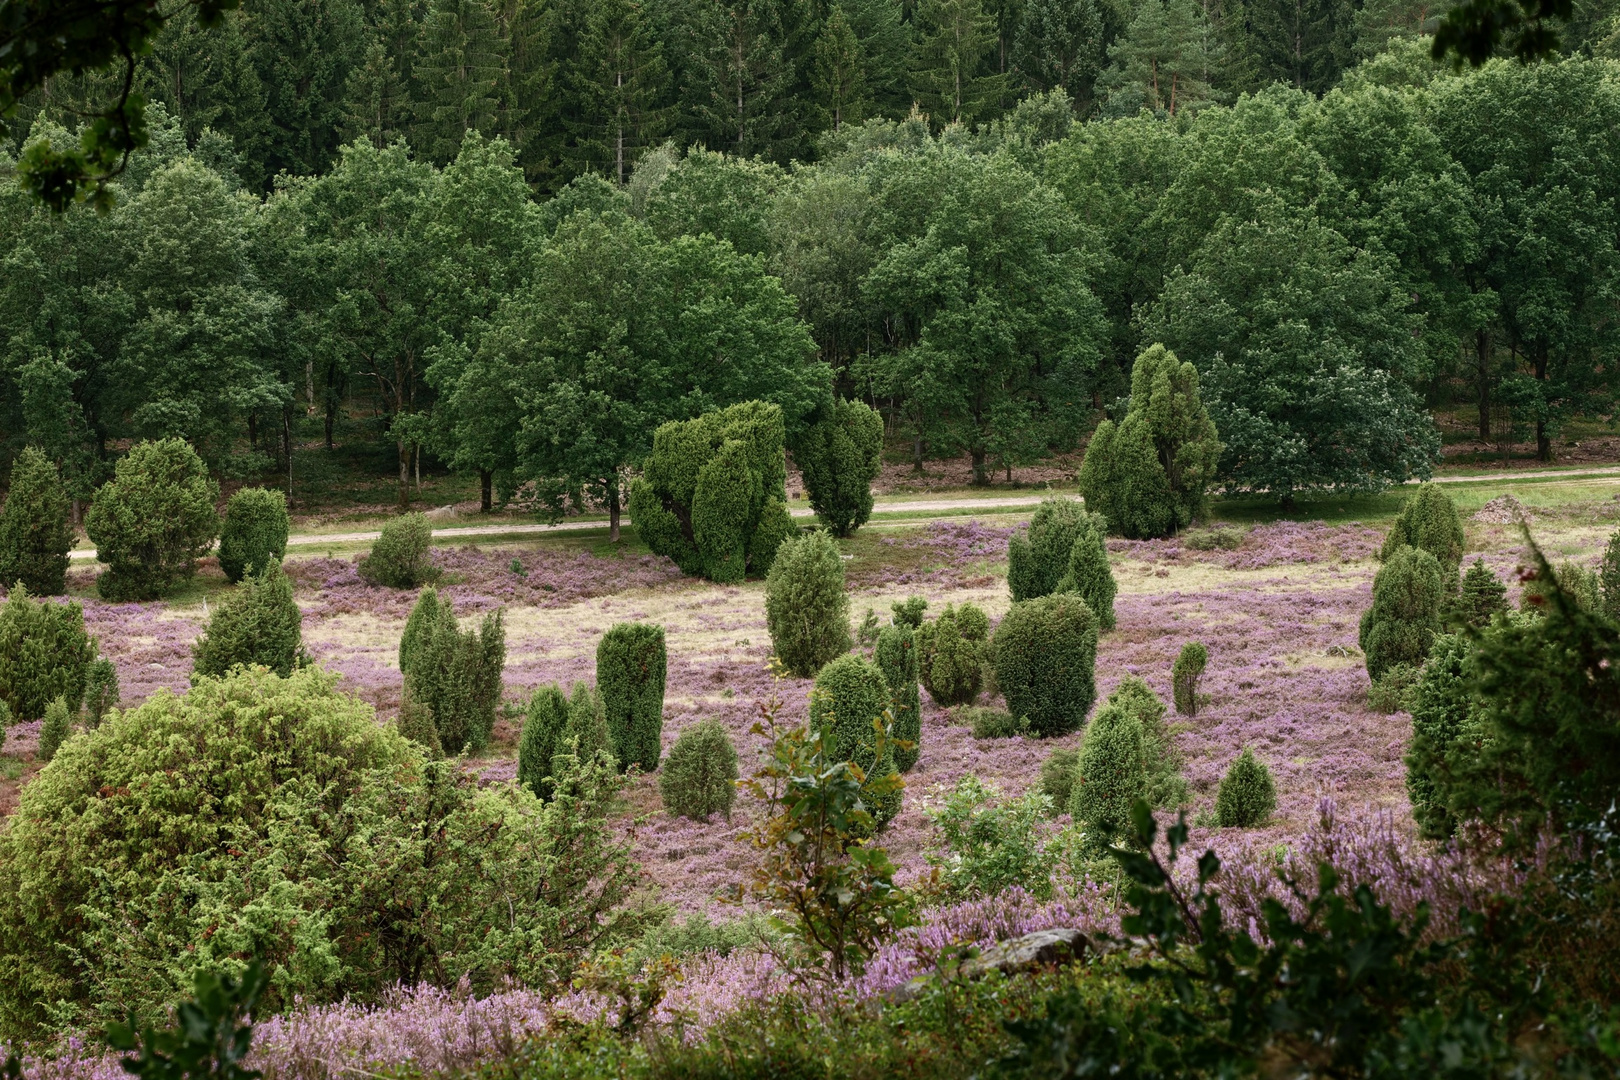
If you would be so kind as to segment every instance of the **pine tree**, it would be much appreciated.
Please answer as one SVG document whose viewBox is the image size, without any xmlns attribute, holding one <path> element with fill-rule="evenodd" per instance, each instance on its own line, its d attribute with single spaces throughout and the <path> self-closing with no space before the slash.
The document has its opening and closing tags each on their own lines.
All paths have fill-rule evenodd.
<svg viewBox="0 0 1620 1080">
<path fill-rule="evenodd" d="M 1112 68 L 1099 80 L 1108 90 L 1108 111 L 1116 115 L 1133 116 L 1141 107 L 1170 117 L 1219 99 L 1211 83 L 1223 52 L 1205 15 L 1191 0 L 1144 0 L 1120 39 L 1108 50 Z"/>
<path fill-rule="evenodd" d="M 692 107 L 692 133 L 710 149 L 745 157 L 762 156 L 776 160 L 788 160 L 800 149 L 803 124 L 794 95 L 798 73 L 791 40 L 801 11 L 787 0 L 740 0 L 730 5 L 709 5 L 693 30 L 692 54 L 686 58 L 686 83 L 682 94 Z"/>
<path fill-rule="evenodd" d="M 343 134 L 345 143 L 364 138 L 380 149 L 405 136 L 410 129 L 413 109 L 407 82 L 400 71 L 398 62 L 382 41 L 373 41 L 368 47 L 361 63 L 352 70 L 345 88 Z"/>
<path fill-rule="evenodd" d="M 37 447 L 25 447 L 12 466 L 9 493 L 0 514 L 0 586 L 11 587 L 20 582 L 34 595 L 59 595 L 65 591 L 65 578 L 74 537 L 69 520 L 70 504 L 57 467 Z"/>
<path fill-rule="evenodd" d="M 425 156 L 441 164 L 454 159 L 468 130 L 477 130 L 488 135 L 497 133 L 507 81 L 506 56 L 508 46 L 492 8 L 482 0 L 433 0 L 425 19 L 414 71 L 419 90 L 413 142 Z"/>
</svg>

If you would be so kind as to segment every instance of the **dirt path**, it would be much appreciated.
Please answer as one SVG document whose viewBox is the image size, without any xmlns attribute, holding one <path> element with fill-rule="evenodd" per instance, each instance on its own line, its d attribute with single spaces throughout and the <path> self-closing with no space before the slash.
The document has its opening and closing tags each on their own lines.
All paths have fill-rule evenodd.
<svg viewBox="0 0 1620 1080">
<path fill-rule="evenodd" d="M 877 503 L 873 513 L 926 513 L 980 508 L 993 511 L 1038 505 L 1048 493 L 1012 496 L 966 497 Z M 464 537 L 538 535 L 606 528 L 607 521 L 592 519 L 549 524 L 512 524 L 435 527 L 435 541 L 453 543 Z M 1588 469 L 1521 471 L 1436 477 L 1436 483 L 1466 483 L 1496 480 L 1515 481 L 1530 479 L 1620 476 L 1620 466 Z M 371 542 L 379 537 L 377 530 L 342 533 L 292 535 L 288 541 L 288 547 L 316 547 L 323 545 Z M 815 516 L 808 507 L 795 507 L 789 511 L 794 518 L 805 519 Z M 94 550 L 76 550 L 70 554 L 74 560 L 94 559 Z M 622 520 L 629 523 L 628 514 Z"/>
</svg>

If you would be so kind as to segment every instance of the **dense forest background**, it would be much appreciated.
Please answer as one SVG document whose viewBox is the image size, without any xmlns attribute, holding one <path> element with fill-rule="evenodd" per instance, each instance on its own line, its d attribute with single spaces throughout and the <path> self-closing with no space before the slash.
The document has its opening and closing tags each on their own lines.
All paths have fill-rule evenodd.
<svg viewBox="0 0 1620 1080">
<path fill-rule="evenodd" d="M 1424 38 L 1444 9 L 1402 0 L 843 0 L 839 3 L 689 0 L 251 0 L 213 31 L 171 19 L 137 69 L 154 136 L 119 179 L 116 209 L 51 215 L 9 184 L 0 195 L 0 457 L 44 445 L 86 497 L 128 439 L 182 435 L 225 476 L 284 471 L 295 439 L 370 439 L 405 476 L 423 451 L 503 492 L 534 482 L 554 501 L 612 495 L 660 422 L 756 395 L 782 403 L 791 435 L 837 394 L 870 400 L 917 455 L 971 453 L 978 477 L 1070 447 L 1126 392 L 1133 357 L 1158 340 L 1198 365 L 1223 442 L 1222 482 L 1259 490 L 1370 489 L 1428 472 L 1439 446 L 1428 408 L 1467 402 L 1483 438 L 1534 438 L 1542 455 L 1571 415 L 1605 415 L 1612 401 L 1620 238 L 1620 3 L 1578 2 L 1559 63 L 1458 73 L 1430 61 Z M 27 138 L 62 136 L 115 88 L 91 75 L 55 78 L 21 105 Z"/>
</svg>

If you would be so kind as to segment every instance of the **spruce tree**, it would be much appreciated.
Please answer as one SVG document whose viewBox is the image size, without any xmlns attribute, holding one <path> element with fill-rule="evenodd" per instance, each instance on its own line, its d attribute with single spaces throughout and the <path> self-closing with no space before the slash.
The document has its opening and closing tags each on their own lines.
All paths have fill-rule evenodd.
<svg viewBox="0 0 1620 1080">
<path fill-rule="evenodd" d="M 565 110 L 564 121 L 573 139 L 562 155 L 566 171 L 572 176 L 591 171 L 607 175 L 622 187 L 628 182 L 632 167 L 645 149 L 655 146 L 668 128 L 668 116 L 663 101 L 671 76 L 655 26 L 644 7 L 632 0 L 592 0 L 571 55 L 562 58 L 558 80 L 572 107 Z"/>
<path fill-rule="evenodd" d="M 12 465 L 9 492 L 0 513 L 0 587 L 10 588 L 20 582 L 33 595 L 59 595 L 65 591 L 65 578 L 74 537 L 69 519 L 71 504 L 57 468 L 38 448 L 26 446 Z"/>
<path fill-rule="evenodd" d="M 872 104 L 867 84 L 865 51 L 842 6 L 834 4 L 812 49 L 811 83 L 815 91 L 823 125 L 836 133 L 846 124 L 859 124 L 870 111 Z"/>
<path fill-rule="evenodd" d="M 667 665 L 664 627 L 651 624 L 623 623 L 615 625 L 599 641 L 596 654 L 596 689 L 600 695 L 613 748 L 621 770 L 636 765 L 648 773 L 657 769 L 661 753 L 661 737 Z"/>
<path fill-rule="evenodd" d="M 216 607 L 205 630 L 193 646 L 194 677 L 223 676 L 235 665 L 263 665 L 284 678 L 294 669 L 310 662 L 303 648 L 301 634 L 302 615 L 294 599 L 291 579 L 282 571 L 279 563 L 273 559 L 259 572 L 243 579 L 239 589 Z"/>
<path fill-rule="evenodd" d="M 920 0 L 913 21 L 918 30 L 912 82 L 917 103 L 928 113 L 935 125 L 968 124 L 997 109 L 1008 85 L 1008 78 L 985 64 L 997 43 L 995 22 L 980 0 Z"/>
<path fill-rule="evenodd" d="M 1108 51 L 1112 66 L 1098 81 L 1108 91 L 1107 114 L 1117 116 L 1134 116 L 1141 108 L 1172 118 L 1219 98 L 1210 81 L 1222 58 L 1219 41 L 1201 7 L 1188 0 L 1146 0 L 1134 9 L 1131 21 Z"/>
<path fill-rule="evenodd" d="M 413 142 L 425 156 L 441 164 L 454 159 L 468 130 L 494 135 L 499 127 L 507 79 L 506 54 L 509 45 L 494 11 L 484 0 L 431 0 L 426 16 L 413 72 L 419 88 Z"/>
</svg>

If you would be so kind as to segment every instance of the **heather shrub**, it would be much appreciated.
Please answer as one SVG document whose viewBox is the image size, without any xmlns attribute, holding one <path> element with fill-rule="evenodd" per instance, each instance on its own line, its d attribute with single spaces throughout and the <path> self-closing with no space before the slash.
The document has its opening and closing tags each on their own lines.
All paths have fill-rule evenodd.
<svg viewBox="0 0 1620 1080">
<path fill-rule="evenodd" d="M 1028 722 L 1003 709 L 981 706 L 966 706 L 959 712 L 958 719 L 970 727 L 972 736 L 976 739 L 991 739 L 1008 738 L 1028 734 Z"/>
<path fill-rule="evenodd" d="M 1386 669 L 1382 675 L 1371 683 L 1368 694 L 1369 707 L 1378 712 L 1390 714 L 1406 708 L 1408 693 L 1418 677 L 1419 669 L 1410 664 L 1398 663 Z"/>
<path fill-rule="evenodd" d="M 1480 559 L 1476 559 L 1463 576 L 1461 586 L 1453 612 L 1452 622 L 1457 625 L 1481 628 L 1489 624 L 1493 617 L 1508 610 L 1505 584 Z"/>
<path fill-rule="evenodd" d="M 822 415 L 804 432 L 794 449 L 794 459 L 801 472 L 810 503 L 818 517 L 835 536 L 847 537 L 868 520 L 873 506 L 870 484 L 880 473 L 884 428 L 881 416 L 863 402 L 841 400 L 822 410 Z"/>
<path fill-rule="evenodd" d="M 1387 558 L 1373 580 L 1373 604 L 1361 618 L 1359 644 L 1364 653 L 1369 676 L 1375 681 L 1396 664 L 1419 666 L 1426 657 L 1433 638 L 1441 629 L 1440 615 L 1446 592 L 1441 566 L 1434 556 L 1425 550 L 1405 546 Z"/>
<path fill-rule="evenodd" d="M 683 730 L 672 746 L 659 781 L 659 788 L 664 808 L 673 814 L 697 820 L 706 820 L 714 813 L 721 813 L 729 820 L 736 793 L 736 781 L 738 777 L 738 756 L 724 725 L 712 718 L 690 726 Z"/>
<path fill-rule="evenodd" d="M 85 522 L 87 534 L 97 548 L 97 558 L 109 567 L 96 581 L 100 596 L 110 601 L 148 600 L 162 597 L 181 580 L 195 574 L 196 560 L 208 552 L 220 530 L 215 507 L 219 488 L 209 477 L 203 462 L 184 440 L 172 438 L 136 444 L 116 465 L 114 477 L 98 490 Z"/>
<path fill-rule="evenodd" d="M 415 589 L 438 578 L 438 571 L 431 563 L 432 527 L 423 513 L 415 512 L 396 517 L 385 524 L 367 556 L 360 561 L 358 571 L 361 577 L 370 584 L 403 589 Z"/>
<path fill-rule="evenodd" d="M 1598 571 L 1599 583 L 1603 601 L 1603 610 L 1612 619 L 1620 622 L 1620 529 L 1609 538 Z"/>
<path fill-rule="evenodd" d="M 237 665 L 261 665 L 284 677 L 297 667 L 310 662 L 302 646 L 300 610 L 294 600 L 292 582 L 273 558 L 264 569 L 244 579 L 238 590 L 216 607 L 205 630 L 193 645 L 194 677 L 218 677 Z"/>
<path fill-rule="evenodd" d="M 1066 570 L 1054 589 L 1055 592 L 1076 594 L 1090 607 L 1098 622 L 1099 629 L 1105 631 L 1115 627 L 1114 601 L 1117 589 L 1108 559 L 1104 523 L 1100 515 L 1086 515 L 1072 544 Z"/>
<path fill-rule="evenodd" d="M 25 787 L 0 844 L 0 1032 L 9 1041 L 71 1026 L 97 1029 L 132 1012 L 139 1021 L 161 1020 L 197 974 L 231 968 L 255 953 L 276 976 L 262 1003 L 267 1015 L 303 1002 L 375 1004 L 403 981 L 487 995 L 514 975 L 537 989 L 558 988 L 599 941 L 625 936 L 631 916 L 620 907 L 638 873 L 610 822 L 622 781 L 607 763 L 570 763 L 553 803 L 543 804 L 515 784 L 481 787 L 449 762 L 432 763 L 391 725 L 379 725 L 370 706 L 337 690 L 337 677 L 310 666 L 284 679 L 261 669 L 242 669 L 177 696 L 163 690 L 60 748 L 52 765 Z M 219 798 L 221 777 L 230 777 L 230 798 Z"/>
<path fill-rule="evenodd" d="M 849 626 L 849 603 L 845 588 L 845 574 L 842 558 L 834 542 L 826 533 L 811 532 L 781 545 L 766 580 L 765 598 L 767 626 L 776 654 L 788 672 L 799 677 L 811 677 L 831 660 L 852 648 Z"/>
<path fill-rule="evenodd" d="M 891 606 L 893 623 L 897 626 L 907 626 L 914 630 L 922 627 L 928 603 L 925 598 L 918 596 L 910 596 L 906 600 L 893 602 Z"/>
<path fill-rule="evenodd" d="M 909 772 L 920 756 L 920 698 L 917 651 L 912 627 L 897 623 L 879 631 L 873 652 L 873 660 L 883 675 L 890 694 L 893 737 L 896 741 L 895 762 L 900 772 Z M 902 740 L 911 745 L 905 746 L 897 745 Z"/>
<path fill-rule="evenodd" d="M 661 738 L 667 663 L 664 627 L 655 624 L 621 623 L 611 628 L 598 643 L 596 658 L 596 690 L 601 700 L 614 753 L 621 770 L 636 765 L 646 772 L 657 769 L 662 747 Z"/>
<path fill-rule="evenodd" d="M 1045 596 L 1057 590 L 1059 583 L 1069 570 L 1073 545 L 1090 517 L 1080 503 L 1070 498 L 1048 498 L 1037 507 L 1026 532 L 1014 532 L 1008 542 L 1008 584 L 1013 602 Z"/>
<path fill-rule="evenodd" d="M 435 600 L 433 621 L 420 623 L 417 635 L 402 659 L 406 660 L 405 691 L 430 709 L 443 751 L 451 755 L 484 749 L 492 729 L 500 699 L 505 658 L 504 612 L 498 611 L 485 616 L 478 630 L 461 630 L 448 599 Z M 426 603 L 426 593 L 417 605 Z"/>
<path fill-rule="evenodd" d="M 51 762 L 61 746 L 72 733 L 72 715 L 65 697 L 57 697 L 47 705 L 39 735 L 37 755 L 42 761 Z"/>
<path fill-rule="evenodd" d="M 1142 729 L 1143 765 L 1146 781 L 1144 796 L 1153 808 L 1174 809 L 1189 802 L 1188 787 L 1182 772 L 1184 760 L 1165 721 L 1166 706 L 1142 679 L 1136 676 L 1125 676 L 1108 697 L 1105 705 L 1123 709 L 1136 717 Z"/>
<path fill-rule="evenodd" d="M 983 680 L 983 663 L 989 619 L 976 605 L 965 603 L 959 606 L 947 605 L 938 618 L 919 627 L 915 633 L 918 653 L 919 679 L 937 705 L 947 706 L 971 703 L 978 696 Z"/>
<path fill-rule="evenodd" d="M 1056 594 L 1014 605 L 998 627 L 995 639 L 995 674 L 1010 713 L 1027 721 L 1031 734 L 1044 738 L 1078 730 L 1095 699 L 1096 619 L 1084 601 L 1072 594 Z"/>
<path fill-rule="evenodd" d="M 407 691 L 403 696 L 397 723 L 397 729 L 400 735 L 418 745 L 429 760 L 442 760 L 444 754 L 430 706 L 420 701 Z"/>
<path fill-rule="evenodd" d="M 1108 704 L 1098 710 L 1088 726 L 1078 754 L 1069 807 L 1075 823 L 1085 827 L 1085 849 L 1095 854 L 1105 851 L 1110 844 L 1131 834 L 1130 808 L 1136 801 L 1145 799 L 1148 784 L 1141 719 L 1133 712 L 1117 704 Z"/>
<path fill-rule="evenodd" d="M 960 778 L 941 806 L 926 811 L 939 830 L 944 850 L 928 855 L 928 862 L 938 869 L 940 886 L 946 895 L 959 898 L 996 897 L 1017 885 L 1039 900 L 1050 900 L 1053 894 L 1052 857 L 1043 843 L 1041 820 L 1046 811 L 1046 795 L 1035 790 L 1016 798 L 997 799 L 999 792 L 970 775 Z"/>
<path fill-rule="evenodd" d="M 754 400 L 685 421 L 672 421 L 657 428 L 642 475 L 632 484 L 628 508 L 641 539 L 656 553 L 670 557 L 685 573 L 727 582 L 742 580 L 745 575 L 764 576 L 773 564 L 779 545 L 797 532 L 786 509 L 785 431 L 779 406 Z"/>
<path fill-rule="evenodd" d="M 1196 716 L 1198 704 L 1198 684 L 1207 665 L 1208 655 L 1207 649 L 1202 643 L 1190 642 L 1183 646 L 1172 668 L 1172 682 L 1174 703 L 1178 715 Z"/>
<path fill-rule="evenodd" d="M 65 578 L 74 537 L 70 522 L 70 501 L 55 463 L 36 447 L 25 447 L 13 464 L 6 503 L 0 509 L 0 588 L 22 583 L 33 595 L 59 595 L 65 591 Z"/>
<path fill-rule="evenodd" d="M 876 725 L 889 723 L 890 693 L 881 670 L 874 664 L 856 655 L 843 655 L 827 664 L 817 676 L 811 693 L 809 715 L 810 725 L 830 741 L 830 747 L 838 760 L 853 762 L 866 775 L 868 783 L 897 772 L 892 743 L 885 739 L 879 758 Z M 897 788 L 890 793 L 874 799 L 869 811 L 879 827 L 891 820 L 901 807 L 901 791 Z"/>
<path fill-rule="evenodd" d="M 1204 514 L 1207 487 L 1213 479 L 1221 450 L 1217 432 L 1202 401 L 1197 370 L 1157 343 L 1139 355 L 1132 366 L 1130 406 L 1118 424 L 1105 419 L 1092 436 L 1077 479 L 1088 509 L 1104 515 L 1111 530 L 1132 538 L 1167 537 Z"/>
<path fill-rule="evenodd" d="M 1054 749 L 1042 764 L 1040 775 L 1040 790 L 1048 798 L 1047 812 L 1054 815 L 1069 812 L 1076 771 L 1078 767 L 1079 752 L 1077 748 L 1058 747 Z"/>
<path fill-rule="evenodd" d="M 273 560 L 280 562 L 284 557 L 290 527 L 285 495 L 281 491 L 262 488 L 245 488 L 234 493 L 228 501 L 221 526 L 218 553 L 219 566 L 231 582 L 239 582 L 247 575 L 260 572 Z"/>
<path fill-rule="evenodd" d="M 1246 828 L 1263 823 L 1276 809 L 1276 797 L 1274 784 L 1267 765 L 1255 758 L 1251 750 L 1246 746 L 1229 767 L 1219 786 L 1216 803 L 1216 815 L 1220 826 Z"/>
<path fill-rule="evenodd" d="M 0 698 L 8 707 L 16 723 L 43 718 L 48 703 L 61 696 L 72 711 L 77 711 L 84 695 L 87 668 L 97 655 L 95 645 L 85 630 L 81 605 L 33 600 L 24 587 L 14 587 L 0 610 Z"/>
<path fill-rule="evenodd" d="M 1380 560 L 1388 561 L 1405 545 L 1428 552 L 1437 560 L 1448 588 L 1455 588 L 1465 544 L 1465 536 L 1460 516 L 1450 496 L 1437 484 L 1424 483 L 1405 504 L 1380 549 Z"/>
<path fill-rule="evenodd" d="M 121 694 L 116 668 L 110 660 L 99 656 L 86 667 L 84 706 L 91 727 L 98 726 L 108 711 L 119 706 Z"/>
</svg>

